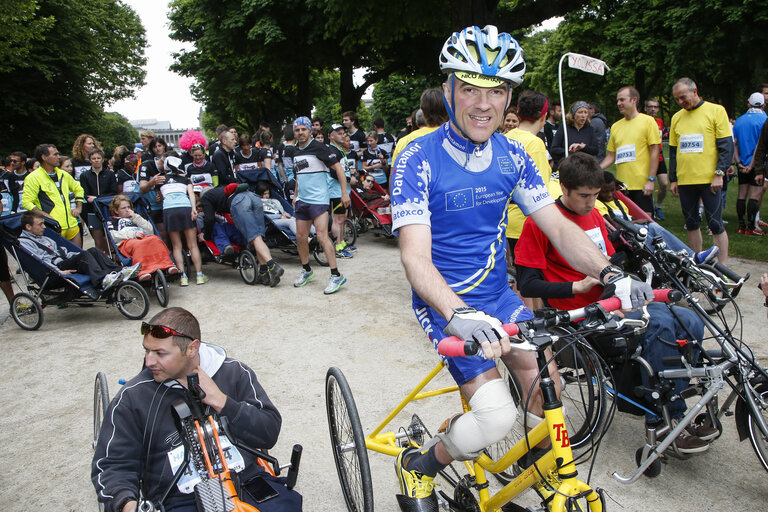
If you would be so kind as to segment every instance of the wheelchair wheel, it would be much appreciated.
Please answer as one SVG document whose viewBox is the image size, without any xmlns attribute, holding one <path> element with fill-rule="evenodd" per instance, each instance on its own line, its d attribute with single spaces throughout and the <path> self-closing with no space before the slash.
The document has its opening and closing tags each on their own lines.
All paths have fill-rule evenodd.
<svg viewBox="0 0 768 512">
<path fill-rule="evenodd" d="M 349 245 L 354 245 L 357 239 L 357 230 L 353 221 L 347 218 L 344 223 L 344 230 L 343 237 L 345 242 Z"/>
<path fill-rule="evenodd" d="M 11 312 L 12 317 L 19 327 L 26 330 L 36 330 L 40 328 L 43 322 L 43 313 L 42 308 L 38 300 L 30 294 L 26 293 L 18 293 L 12 298 Z"/>
<path fill-rule="evenodd" d="M 119 285 L 115 293 L 115 301 L 118 309 L 126 318 L 134 320 L 145 317 L 149 309 L 149 299 L 147 294 L 143 287 L 134 281 L 125 281 Z"/>
<path fill-rule="evenodd" d="M 93 447 L 94 449 L 98 441 L 101 425 L 106 414 L 109 403 L 109 397 L 108 386 L 106 376 L 103 372 L 98 372 L 95 379 L 94 386 L 93 422 Z"/>
<path fill-rule="evenodd" d="M 315 260 L 319 265 L 327 267 L 329 264 L 328 260 L 324 252 L 322 247 L 315 236 L 309 241 L 310 250 Z"/>
<path fill-rule="evenodd" d="M 753 414 L 760 414 L 765 422 L 768 422 L 768 383 L 761 383 L 754 388 L 757 393 L 755 397 L 759 411 L 755 412 L 750 410 L 747 416 L 747 429 L 749 436 L 750 442 L 755 452 L 763 467 L 768 471 L 768 439 L 762 433 Z"/>
<path fill-rule="evenodd" d="M 349 511 L 360 512 L 374 512 L 373 495 L 371 475 L 366 445 L 359 417 L 351 390 L 341 370 L 332 366 L 326 374 L 326 405 L 332 448 L 342 490 Z"/>
<path fill-rule="evenodd" d="M 258 265 L 255 258 L 251 252 L 247 250 L 240 251 L 238 258 L 238 267 L 241 277 L 246 284 L 252 285 L 256 284 L 258 276 Z"/>
<path fill-rule="evenodd" d="M 166 307 L 169 302 L 169 288 L 164 274 L 161 270 L 157 270 L 153 276 L 152 283 L 152 287 L 158 302 L 161 307 Z"/>
</svg>

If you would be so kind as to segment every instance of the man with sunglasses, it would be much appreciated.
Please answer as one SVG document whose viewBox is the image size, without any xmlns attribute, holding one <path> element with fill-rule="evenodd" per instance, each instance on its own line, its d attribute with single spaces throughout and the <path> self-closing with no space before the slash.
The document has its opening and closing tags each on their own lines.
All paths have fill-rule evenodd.
<svg viewBox="0 0 768 512">
<path fill-rule="evenodd" d="M 193 314 L 182 308 L 166 308 L 141 326 L 145 356 L 143 371 L 127 382 L 112 400 L 102 426 L 92 463 L 92 480 L 100 501 L 105 503 L 109 511 L 135 512 L 140 497 L 151 501 L 156 505 L 167 489 L 173 486 L 163 504 L 167 512 L 196 512 L 195 495 L 189 490 L 192 486 L 186 472 L 176 486 L 173 482 L 175 468 L 170 464 L 171 457 L 183 454 L 184 449 L 172 412 L 172 404 L 186 398 L 187 375 L 197 373 L 203 393 L 204 414 L 217 414 L 228 419 L 229 432 L 240 441 L 253 448 L 268 449 L 276 444 L 281 426 L 281 416 L 259 383 L 253 370 L 241 362 L 227 357 L 224 349 L 201 341 L 200 324 Z M 256 474 L 272 483 L 250 453 L 233 448 L 228 450 L 230 468 L 237 468 L 242 483 Z M 298 510 L 295 504 L 286 507 L 282 499 L 286 490 L 280 485 L 273 485 L 281 497 L 258 504 L 259 510 L 268 511 L 275 499 L 283 503 L 281 510 Z M 301 500 L 296 493 L 290 493 L 286 499 Z"/>
</svg>

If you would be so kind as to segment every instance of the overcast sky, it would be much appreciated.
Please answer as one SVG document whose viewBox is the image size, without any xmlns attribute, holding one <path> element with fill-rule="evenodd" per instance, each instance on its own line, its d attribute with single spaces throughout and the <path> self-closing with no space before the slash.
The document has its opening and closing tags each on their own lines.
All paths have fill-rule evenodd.
<svg viewBox="0 0 768 512">
<path fill-rule="evenodd" d="M 194 128 L 198 126 L 198 116 L 201 105 L 193 100 L 190 90 L 193 80 L 171 72 L 169 68 L 173 61 L 171 54 L 178 51 L 184 47 L 182 43 L 171 40 L 168 36 L 169 29 L 167 16 L 168 2 L 161 0 L 122 0 L 137 12 L 145 28 L 148 45 L 146 51 L 147 63 L 146 85 L 137 91 L 135 99 L 122 100 L 109 107 L 107 111 L 117 111 L 130 120 L 153 119 L 160 121 L 169 121 L 174 129 Z M 544 28 L 554 28 L 562 18 L 554 18 L 543 23 Z M 358 79 L 363 73 L 355 73 Z"/>
<path fill-rule="evenodd" d="M 193 81 L 170 71 L 169 67 L 173 61 L 171 54 L 184 46 L 180 42 L 172 41 L 168 36 L 167 2 L 162 0 L 122 0 L 138 13 L 145 28 L 148 45 L 146 51 L 147 63 L 146 85 L 136 92 L 136 98 L 117 102 L 106 110 L 119 112 L 130 120 L 147 119 L 156 119 L 160 121 L 170 121 L 173 128 L 178 129 L 197 127 L 200 104 L 193 100 L 190 90 Z"/>
</svg>

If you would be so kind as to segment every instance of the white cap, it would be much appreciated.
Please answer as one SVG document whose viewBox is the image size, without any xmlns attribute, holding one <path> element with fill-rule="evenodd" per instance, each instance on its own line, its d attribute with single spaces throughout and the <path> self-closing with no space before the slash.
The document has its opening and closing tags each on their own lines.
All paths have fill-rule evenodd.
<svg viewBox="0 0 768 512">
<path fill-rule="evenodd" d="M 751 94 L 748 100 L 749 105 L 753 107 L 760 107 L 764 105 L 765 101 L 763 94 L 759 92 L 756 92 Z"/>
</svg>

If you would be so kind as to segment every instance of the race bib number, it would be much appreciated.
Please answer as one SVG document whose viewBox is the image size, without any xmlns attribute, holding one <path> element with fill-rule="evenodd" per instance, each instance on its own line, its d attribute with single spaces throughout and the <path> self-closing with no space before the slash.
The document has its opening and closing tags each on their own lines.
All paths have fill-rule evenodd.
<svg viewBox="0 0 768 512">
<path fill-rule="evenodd" d="M 235 446 L 234 447 L 226 436 L 220 435 L 219 439 L 223 453 L 230 471 L 238 472 L 243 470 L 245 466 L 243 458 Z M 191 462 L 185 470 L 177 484 L 179 491 L 185 494 L 189 494 L 194 492 L 194 486 L 202 480 L 199 474 Z M 180 446 L 169 452 L 168 456 L 172 471 L 174 474 L 182 464 L 184 460 L 184 447 Z M 221 469 L 220 467 L 215 467 L 217 471 Z"/>
<path fill-rule="evenodd" d="M 703 134 L 685 134 L 681 135 L 679 149 L 680 153 L 702 153 L 704 149 L 704 138 Z"/>
<path fill-rule="evenodd" d="M 629 144 L 618 147 L 616 153 L 616 165 L 636 161 L 636 149 L 634 144 Z"/>
<path fill-rule="evenodd" d="M 12 197 L 10 193 L 3 192 L 1 200 L 2 204 L 2 213 L 0 213 L 0 216 L 5 216 L 10 214 L 11 212 L 12 201 Z"/>
<path fill-rule="evenodd" d="M 595 244 L 600 250 L 603 254 L 607 256 L 607 251 L 604 239 L 601 231 L 599 227 L 594 228 L 584 231 L 587 235 Z"/>
</svg>

